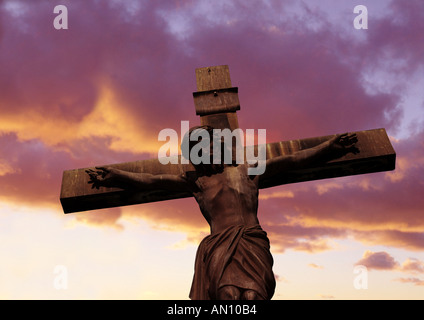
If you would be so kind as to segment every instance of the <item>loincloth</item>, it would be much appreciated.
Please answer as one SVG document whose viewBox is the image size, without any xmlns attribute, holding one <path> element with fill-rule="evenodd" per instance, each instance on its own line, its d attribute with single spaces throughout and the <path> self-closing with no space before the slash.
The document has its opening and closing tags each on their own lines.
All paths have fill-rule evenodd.
<svg viewBox="0 0 424 320">
<path fill-rule="evenodd" d="M 263 299 L 270 300 L 274 293 L 275 287 L 275 278 L 272 270 L 273 260 L 270 250 L 269 240 L 266 233 L 259 225 L 250 227 L 238 226 L 230 227 L 223 231 L 217 234 L 210 235 L 203 239 L 198 248 L 196 256 L 194 275 L 190 294 L 190 298 L 194 300 L 213 300 L 218 299 L 218 290 L 223 287 L 228 285 L 237 287 L 241 290 L 253 290 Z"/>
</svg>

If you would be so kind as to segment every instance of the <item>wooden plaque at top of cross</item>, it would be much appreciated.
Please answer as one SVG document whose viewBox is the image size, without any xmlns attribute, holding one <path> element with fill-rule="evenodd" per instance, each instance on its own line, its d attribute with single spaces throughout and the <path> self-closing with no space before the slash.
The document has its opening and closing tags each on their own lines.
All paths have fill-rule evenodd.
<svg viewBox="0 0 424 320">
<path fill-rule="evenodd" d="M 393 170 L 395 166 L 395 152 L 384 129 L 375 129 L 356 132 L 358 139 L 357 147 L 360 152 L 356 154 L 350 153 L 340 158 L 311 166 L 305 169 L 288 171 L 282 174 L 260 179 L 259 188 L 267 188 L 290 183 Z M 189 197 L 192 196 L 184 191 L 146 190 L 127 190 L 102 187 L 98 189 L 91 188 L 86 170 L 91 168 L 83 168 L 63 171 L 63 175 L 60 199 L 64 212 L 68 213 L 113 207 Z M 236 113 L 240 108 L 237 87 L 232 87 L 228 66 L 217 66 L 196 69 L 197 92 L 193 93 L 196 114 L 200 116 L 200 125 L 209 125 L 218 129 L 228 128 L 233 130 L 239 127 Z M 161 164 L 158 159 L 152 159 L 124 163 L 107 165 L 131 172 L 147 172 L 153 174 L 181 174 L 185 172 L 194 170 L 191 164 Z M 327 140 L 333 136 L 324 136 L 297 140 L 268 143 L 266 147 L 266 155 L 267 159 L 282 155 L 289 155 L 301 150 L 313 147 Z"/>
</svg>

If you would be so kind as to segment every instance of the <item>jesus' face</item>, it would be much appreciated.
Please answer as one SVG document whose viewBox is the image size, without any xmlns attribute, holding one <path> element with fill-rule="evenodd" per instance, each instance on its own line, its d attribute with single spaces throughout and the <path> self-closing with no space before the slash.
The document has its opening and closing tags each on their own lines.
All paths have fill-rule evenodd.
<svg viewBox="0 0 424 320">
<path fill-rule="evenodd" d="M 232 149 L 232 142 L 228 143 L 227 140 L 216 134 L 211 126 L 198 126 L 190 129 L 183 139 L 183 143 L 187 144 L 188 148 L 183 148 L 183 144 L 181 147 L 184 157 L 189 159 L 192 164 L 197 168 L 200 168 L 208 170 L 213 169 L 213 171 L 221 170 L 224 164 L 233 164 Z"/>
</svg>

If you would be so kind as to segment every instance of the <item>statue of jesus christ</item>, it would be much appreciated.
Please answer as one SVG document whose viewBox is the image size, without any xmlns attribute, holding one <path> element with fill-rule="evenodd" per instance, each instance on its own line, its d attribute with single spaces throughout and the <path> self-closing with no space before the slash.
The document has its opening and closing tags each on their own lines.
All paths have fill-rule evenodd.
<svg viewBox="0 0 424 320">
<path fill-rule="evenodd" d="M 196 255 L 195 268 L 190 297 L 197 300 L 268 300 L 272 298 L 275 288 L 275 278 L 272 270 L 273 260 L 270 250 L 269 240 L 265 231 L 260 227 L 257 215 L 258 208 L 259 178 L 284 173 L 285 171 L 307 167 L 314 163 L 326 161 L 342 156 L 349 152 L 357 152 L 355 145 L 358 140 L 355 134 L 346 133 L 332 138 L 313 148 L 302 150 L 296 153 L 272 158 L 266 161 L 266 171 L 261 175 L 248 175 L 248 164 L 227 164 L 222 161 L 218 164 L 193 164 L 196 170 L 194 175 L 182 175 L 138 173 L 124 171 L 110 167 L 98 167 L 94 170 L 86 170 L 94 187 L 117 187 L 125 189 L 142 189 L 185 190 L 190 192 L 196 200 L 204 217 L 210 226 L 210 233 L 200 244 Z M 209 126 L 199 126 L 189 130 L 188 136 L 195 130 L 207 130 L 211 136 L 214 130 Z M 211 160 L 213 156 L 212 138 L 211 141 L 210 154 Z M 190 150 L 197 142 L 190 141 Z"/>
</svg>

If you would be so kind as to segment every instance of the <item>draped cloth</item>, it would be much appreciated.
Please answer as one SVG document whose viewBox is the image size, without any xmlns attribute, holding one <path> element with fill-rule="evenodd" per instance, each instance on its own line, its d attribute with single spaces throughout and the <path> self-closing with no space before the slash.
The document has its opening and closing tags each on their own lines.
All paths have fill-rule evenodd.
<svg viewBox="0 0 424 320">
<path fill-rule="evenodd" d="M 254 290 L 260 298 L 267 300 L 271 299 L 274 293 L 275 287 L 275 278 L 272 270 L 273 260 L 270 250 L 269 240 L 266 233 L 259 225 L 249 227 L 239 226 L 232 226 L 219 233 L 210 235 L 203 239 L 199 246 L 196 256 L 194 276 L 190 293 L 190 298 L 194 300 L 214 300 L 218 299 L 218 293 L 219 289 L 225 286 L 234 286 L 242 290 Z"/>
</svg>

